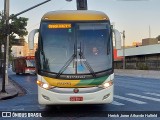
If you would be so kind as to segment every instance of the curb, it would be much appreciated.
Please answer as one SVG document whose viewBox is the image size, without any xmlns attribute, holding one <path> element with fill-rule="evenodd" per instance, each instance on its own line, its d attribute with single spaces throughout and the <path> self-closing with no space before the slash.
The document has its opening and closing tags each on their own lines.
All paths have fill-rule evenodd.
<svg viewBox="0 0 160 120">
<path fill-rule="evenodd" d="M 114 70 L 115 74 L 116 75 L 123 76 L 136 77 L 147 78 L 156 79 L 160 79 L 160 71 L 146 70 L 139 70 L 125 69 L 126 70 L 122 69 L 116 69 Z"/>
<path fill-rule="evenodd" d="M 26 94 L 27 94 L 26 88 L 25 90 L 22 86 L 21 86 L 15 81 L 11 78 L 9 76 L 9 80 L 10 79 L 13 86 L 18 89 L 18 96 L 22 96 Z"/>
<path fill-rule="evenodd" d="M 22 96 L 26 94 L 27 93 L 25 89 L 22 87 L 15 81 L 9 77 L 7 78 L 9 78 L 10 86 L 13 86 L 10 88 L 8 88 L 8 92 L 6 87 L 6 91 L 8 94 L 7 93 L 5 97 L 5 95 L 1 97 L 0 96 L 0 100 L 4 100 L 11 99 L 18 96 Z"/>
<path fill-rule="evenodd" d="M 3 96 L 0 100 L 4 100 L 11 99 L 17 96 L 18 96 L 18 90 L 17 93 L 14 94 L 9 96 L 4 97 Z"/>
</svg>

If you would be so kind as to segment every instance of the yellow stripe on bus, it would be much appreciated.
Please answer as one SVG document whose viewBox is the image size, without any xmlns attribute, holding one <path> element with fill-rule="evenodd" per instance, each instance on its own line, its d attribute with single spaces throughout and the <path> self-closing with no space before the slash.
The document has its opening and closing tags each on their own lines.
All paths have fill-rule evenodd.
<svg viewBox="0 0 160 120">
<path fill-rule="evenodd" d="M 81 81 L 79 80 L 70 80 L 58 79 L 46 77 L 42 77 L 48 82 L 48 84 L 52 86 L 63 87 L 76 87 L 76 85 Z"/>
</svg>

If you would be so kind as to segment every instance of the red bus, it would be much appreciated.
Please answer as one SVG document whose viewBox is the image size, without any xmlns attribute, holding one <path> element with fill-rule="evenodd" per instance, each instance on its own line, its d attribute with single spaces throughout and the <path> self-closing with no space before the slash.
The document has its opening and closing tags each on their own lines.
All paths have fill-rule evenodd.
<svg viewBox="0 0 160 120">
<path fill-rule="evenodd" d="M 13 59 L 12 66 L 12 71 L 16 73 L 17 74 L 21 74 L 19 73 L 25 74 L 29 73 L 33 74 L 31 73 L 35 74 L 35 57 L 33 56 L 27 56 L 23 57 L 17 57 Z"/>
</svg>

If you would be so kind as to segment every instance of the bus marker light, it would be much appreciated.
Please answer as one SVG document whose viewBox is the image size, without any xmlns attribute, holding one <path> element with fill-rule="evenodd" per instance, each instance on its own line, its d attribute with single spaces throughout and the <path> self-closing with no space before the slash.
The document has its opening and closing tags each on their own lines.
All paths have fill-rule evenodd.
<svg viewBox="0 0 160 120">
<path fill-rule="evenodd" d="M 38 80 L 37 79 L 37 84 L 41 87 L 48 90 L 49 89 L 53 88 L 54 87 L 49 85 L 49 84 L 42 82 Z"/>
<path fill-rule="evenodd" d="M 37 84 L 40 85 L 41 85 L 41 82 L 37 80 Z"/>
</svg>

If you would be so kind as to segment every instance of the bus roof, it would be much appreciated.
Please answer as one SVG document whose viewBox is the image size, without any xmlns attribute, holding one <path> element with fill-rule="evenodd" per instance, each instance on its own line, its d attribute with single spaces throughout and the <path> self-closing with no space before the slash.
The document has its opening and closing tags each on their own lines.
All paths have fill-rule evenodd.
<svg viewBox="0 0 160 120">
<path fill-rule="evenodd" d="M 61 10 L 59 11 L 52 11 L 45 14 L 44 15 L 42 18 L 42 20 L 61 20 L 74 21 L 72 20 L 76 21 L 80 21 L 95 20 L 109 20 L 109 18 L 105 13 L 97 11 L 85 10 Z"/>
</svg>

